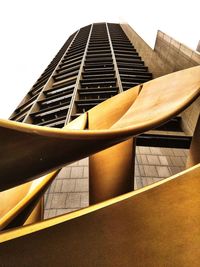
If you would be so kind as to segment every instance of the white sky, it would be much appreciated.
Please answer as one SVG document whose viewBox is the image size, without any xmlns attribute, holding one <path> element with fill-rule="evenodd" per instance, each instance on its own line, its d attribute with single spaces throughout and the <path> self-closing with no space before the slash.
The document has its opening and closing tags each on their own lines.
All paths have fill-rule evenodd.
<svg viewBox="0 0 200 267">
<path fill-rule="evenodd" d="M 85 26 L 94 22 L 117 22 L 124 21 L 128 22 L 143 39 L 153 47 L 156 35 L 158 29 L 168 34 L 181 42 L 194 49 L 196 48 L 200 37 L 200 25 L 199 21 L 200 9 L 200 0 L 169 0 L 165 1 L 159 0 L 90 0 L 69 0 L 9 0 L 2 0 L 0 4 L 0 25 L 1 29 L 0 54 L 1 81 L 0 94 L 0 118 L 8 118 L 13 111 L 47 66 L 70 35 L 81 27 Z"/>
</svg>

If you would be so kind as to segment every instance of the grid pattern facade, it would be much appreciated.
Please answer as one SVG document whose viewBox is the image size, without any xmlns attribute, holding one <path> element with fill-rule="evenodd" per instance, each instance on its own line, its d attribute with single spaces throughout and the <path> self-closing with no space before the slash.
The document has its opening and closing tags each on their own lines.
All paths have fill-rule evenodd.
<svg viewBox="0 0 200 267">
<path fill-rule="evenodd" d="M 58 54 L 33 86 L 24 99 L 11 116 L 10 119 L 22 122 L 45 126 L 61 128 L 71 120 L 103 101 L 117 94 L 134 86 L 152 79 L 152 74 L 148 72 L 148 69 L 129 40 L 126 36 L 119 24 L 96 23 L 82 28 L 71 36 L 60 50 Z"/>
<path fill-rule="evenodd" d="M 150 80 L 154 77 L 148 70 L 148 68 L 124 32 L 119 24 L 107 23 L 96 23 L 82 28 L 70 36 L 58 53 L 15 110 L 9 119 L 13 120 L 43 126 L 61 128 L 69 122 L 96 105 L 107 99 L 132 87 Z M 143 134 L 137 138 L 136 160 L 135 167 L 135 189 L 167 177 L 184 169 L 188 150 L 176 148 L 189 148 L 190 140 L 183 132 L 181 126 L 181 117 L 179 116 L 169 122 L 152 131 Z M 67 166 L 62 169 L 50 187 L 45 195 L 45 218 L 68 212 L 88 206 L 88 160 L 84 159 Z"/>
<path fill-rule="evenodd" d="M 152 79 L 152 75 L 134 47 L 119 24 L 107 23 L 96 23 L 82 28 L 78 31 L 71 35 L 47 68 L 28 93 L 20 104 L 13 113 L 10 118 L 12 120 L 44 126 L 61 128 L 67 123 L 96 105 L 113 96 L 132 87 Z M 191 137 L 186 136 L 182 130 L 181 121 L 181 115 L 175 118 L 153 131 L 143 134 L 137 138 L 137 145 L 152 146 L 159 146 L 183 148 L 189 148 Z"/>
</svg>

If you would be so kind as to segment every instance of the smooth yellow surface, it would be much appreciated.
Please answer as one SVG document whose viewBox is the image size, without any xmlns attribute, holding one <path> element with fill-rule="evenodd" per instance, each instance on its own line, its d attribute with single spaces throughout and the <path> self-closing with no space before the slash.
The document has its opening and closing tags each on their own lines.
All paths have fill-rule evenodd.
<svg viewBox="0 0 200 267">
<path fill-rule="evenodd" d="M 23 266 L 24 262 L 28 266 L 146 266 L 198 266 L 200 255 L 200 230 L 199 226 L 200 222 L 200 200 L 199 196 L 200 180 L 200 163 L 190 169 L 174 176 L 139 190 L 118 197 L 70 214 L 61 216 L 36 224 L 5 232 L 0 235 L 0 252 L 1 250 L 0 259 L 2 264 L 10 266 Z"/>
<path fill-rule="evenodd" d="M 39 200 L 58 173 L 59 170 L 51 173 L 43 177 L 37 179 L 32 182 L 29 182 L 25 184 L 0 192 L 0 231 L 6 227 L 11 223 L 12 228 L 14 226 L 23 225 L 30 214 L 34 207 L 38 202 L 34 200 Z M 23 211 L 23 218 L 18 218 Z M 35 218 L 39 219 L 38 218 L 38 214 L 35 214 Z M 34 220 L 32 217 L 32 223 Z M 32 202 L 34 202 L 33 204 L 32 206 Z"/>
<path fill-rule="evenodd" d="M 119 144 L 118 143 L 159 125 L 177 114 L 199 96 L 200 92 L 200 67 L 196 67 L 165 76 L 135 87 L 100 104 L 70 123 L 63 129 L 56 129 L 26 124 L 3 120 L 0 121 L 0 144 L 1 148 L 0 161 L 0 189 L 3 190 L 0 195 L 1 206 L 0 209 L 0 229 L 4 228 L 13 220 L 18 221 L 21 225 L 27 219 L 31 211 L 57 173 L 53 173 L 47 176 L 11 189 L 11 187 L 27 182 L 55 169 L 60 168 L 67 163 L 80 159 L 86 156 L 94 154 L 90 160 L 90 195 L 91 203 L 95 203 L 118 195 L 130 191 L 132 188 L 131 183 L 133 171 L 133 159 L 134 153 L 132 145 L 125 146 L 131 142 L 129 141 Z M 118 156 L 123 154 L 123 160 Z"/>
<path fill-rule="evenodd" d="M 134 190 L 134 173 L 135 151 L 135 137 L 130 139 L 112 147 L 90 156 L 89 161 L 89 201 L 90 205 L 95 204 L 128 192 Z"/>
<path fill-rule="evenodd" d="M 59 172 L 59 170 L 57 170 L 47 175 L 30 182 L 21 185 L 4 191 L 0 192 L 0 230 L 3 230 L 4 228 L 20 226 L 20 225 L 33 223 L 41 220 L 42 216 L 43 209 L 41 209 L 41 204 L 37 203 L 49 186 Z M 86 114 L 84 114 L 63 128 L 65 129 L 84 129 L 86 126 L 87 118 Z M 35 210 L 32 209 L 36 206 Z"/>
</svg>

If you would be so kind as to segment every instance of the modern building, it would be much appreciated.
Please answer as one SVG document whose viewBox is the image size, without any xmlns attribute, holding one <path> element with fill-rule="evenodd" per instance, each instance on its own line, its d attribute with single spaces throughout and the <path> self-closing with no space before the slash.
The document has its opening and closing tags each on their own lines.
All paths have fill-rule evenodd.
<svg viewBox="0 0 200 267">
<path fill-rule="evenodd" d="M 158 31 L 155 48 L 151 49 L 133 29 L 128 24 L 100 23 L 95 23 L 84 27 L 72 34 L 12 114 L 10 120 L 44 126 L 61 128 L 75 118 L 101 102 L 134 86 L 165 74 L 200 64 L 200 57 L 198 52 L 193 51 L 162 32 Z M 187 153 L 198 118 L 200 103 L 198 99 L 190 108 L 169 122 L 154 130 L 141 135 L 137 139 L 137 153 L 135 175 L 136 179 L 135 184 L 137 188 L 169 176 L 185 168 Z M 85 159 L 63 168 L 47 193 L 45 199 L 45 218 L 74 210 L 88 205 L 88 161 Z"/>
<path fill-rule="evenodd" d="M 67 41 L 56 56 L 19 105 L 10 118 L 12 120 L 45 126 L 62 128 L 68 122 L 99 103 L 121 92 L 141 83 L 152 79 L 152 74 L 148 72 L 148 67 L 146 66 L 134 47 L 123 31 L 120 25 L 114 24 L 99 23 L 87 26 L 74 33 Z"/>
</svg>

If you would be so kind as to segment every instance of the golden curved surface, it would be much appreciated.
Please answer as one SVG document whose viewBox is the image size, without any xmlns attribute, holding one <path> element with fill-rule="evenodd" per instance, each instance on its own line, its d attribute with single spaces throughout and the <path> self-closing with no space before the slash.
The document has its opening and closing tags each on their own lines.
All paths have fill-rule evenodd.
<svg viewBox="0 0 200 267">
<path fill-rule="evenodd" d="M 0 230 L 7 228 L 16 227 L 24 224 L 34 208 L 39 200 L 43 195 L 48 187 L 56 176 L 58 174 L 59 170 L 51 173 L 50 174 L 19 186 L 6 190 L 0 193 L 0 201 L 1 205 L 0 210 Z M 36 213 L 33 220 L 34 222 L 38 220 L 38 216 L 40 219 L 40 214 Z"/>
<path fill-rule="evenodd" d="M 139 87 L 133 88 L 106 101 L 91 109 L 88 113 L 87 123 L 89 130 L 52 129 L 53 128 L 44 127 L 3 120 L 0 121 L 0 139 L 1 144 L 0 169 L 0 191 L 5 190 L 9 188 L 29 181 L 72 162 L 93 154 L 107 148 L 119 143 L 131 137 L 153 128 L 163 123 L 179 113 L 196 99 L 200 93 L 200 66 L 170 74 L 146 83 Z M 104 127 L 104 120 L 108 121 L 109 127 Z M 95 127 L 96 124 L 102 125 L 99 129 Z"/>
<path fill-rule="evenodd" d="M 66 215 L 60 216 L 32 225 L 19 228 L 5 232 L 0 235 L 0 256 L 1 264 L 8 266 L 31 266 L 137 266 L 149 267 L 150 266 L 198 266 L 200 255 L 200 200 L 199 196 L 200 180 L 200 164 L 172 177 L 139 190 L 132 192 L 84 209 Z"/>
<path fill-rule="evenodd" d="M 174 116 L 187 106 L 199 95 L 200 79 L 200 67 L 196 67 L 190 69 L 168 75 L 135 87 L 102 103 L 70 123 L 63 130 L 43 127 L 2 120 L 0 123 L 1 151 L 2 151 L 0 165 L 0 187 L 3 191 L 0 195 L 0 201 L 2 204 L 0 210 L 0 229 L 21 225 L 25 222 L 32 210 L 58 172 L 55 172 L 31 182 L 26 182 L 56 168 L 60 168 L 65 164 L 79 159 L 89 155 L 94 154 L 90 159 L 90 203 L 93 204 L 116 196 L 132 190 L 133 159 L 134 155 L 132 140 L 127 141 L 118 145 L 114 145 L 130 137 L 159 125 Z M 25 184 L 9 189 L 8 188 L 25 182 Z M 107 160 L 114 155 L 115 157 L 113 161 Z M 97 152 L 111 146 L 114 146 L 98 153 Z M 87 126 L 89 130 L 84 130 Z M 102 163 L 104 167 L 102 172 Z M 179 93 L 181 90 L 181 97 Z"/>
<path fill-rule="evenodd" d="M 7 190 L 2 191 L 0 194 L 0 204 L 1 202 L 0 210 L 0 230 L 20 226 L 24 224 L 28 224 L 42 220 L 42 212 L 41 207 L 42 203 L 38 202 L 39 200 L 45 192 L 48 187 L 59 172 L 59 170 L 57 170 L 47 175 L 29 182 Z M 64 128 L 73 129 L 84 129 L 87 121 L 87 115 L 82 115 L 71 123 L 70 123 Z M 37 205 L 33 213 L 31 213 L 36 205 Z"/>
<path fill-rule="evenodd" d="M 10 226 L 22 225 L 25 221 L 34 222 L 34 216 L 38 217 L 37 211 L 31 218 L 29 216 L 46 189 L 57 173 L 56 169 L 87 156 L 92 155 L 90 159 L 90 191 L 91 203 L 95 203 L 130 191 L 130 175 L 132 170 L 134 139 L 126 140 L 132 137 L 158 126 L 179 113 L 194 101 L 200 94 L 200 67 L 195 67 L 168 75 L 135 87 L 100 104 L 75 120 L 62 129 L 55 129 L 3 120 L 0 121 L 0 144 L 1 148 L 0 163 L 0 202 L 4 204 L 0 208 L 0 229 Z M 168 262 L 168 255 L 172 256 L 172 266 L 180 266 L 185 261 L 196 261 L 198 253 L 194 254 L 191 249 L 195 249 L 199 241 L 198 237 L 191 240 L 189 236 L 197 233 L 199 198 L 197 193 L 199 186 L 200 164 L 183 173 L 165 181 L 141 190 L 127 194 L 77 212 L 36 224 L 0 234 L 0 241 L 5 242 L 1 246 L 2 260 L 12 265 L 14 258 L 10 257 L 5 261 L 10 253 L 16 257 L 17 263 L 21 264 L 20 252 L 24 251 L 27 265 L 30 261 L 48 264 L 52 259 L 46 253 L 60 257 L 56 263 L 61 264 L 66 260 L 73 266 L 92 266 L 97 256 L 95 252 L 100 249 L 102 257 L 98 258 L 98 264 L 102 266 L 117 266 L 118 256 L 117 250 L 123 251 L 120 266 L 131 266 L 134 257 L 146 267 L 151 261 L 156 266 L 165 266 Z M 71 248 L 67 245 L 67 241 L 77 243 L 78 257 L 71 253 Z M 181 255 L 189 241 L 193 243 L 188 249 L 192 256 L 187 255 L 187 259 Z M 172 236 L 181 229 L 182 233 L 171 245 Z M 111 155 L 115 155 L 115 163 L 106 165 Z M 33 181 L 32 180 L 51 171 L 55 172 Z M 100 164 L 104 164 L 104 173 L 100 172 Z M 187 209 L 187 213 L 183 210 L 184 204 Z M 160 232 L 164 226 L 164 235 Z M 65 248 L 61 256 L 60 249 Z M 150 253 L 144 250 L 150 247 Z M 108 250 L 112 243 L 113 249 Z M 83 259 L 84 254 L 90 255 Z M 39 248 L 39 242 L 44 246 Z M 123 157 L 117 156 L 123 153 Z M 115 241 L 113 246 L 113 236 Z"/>
</svg>

